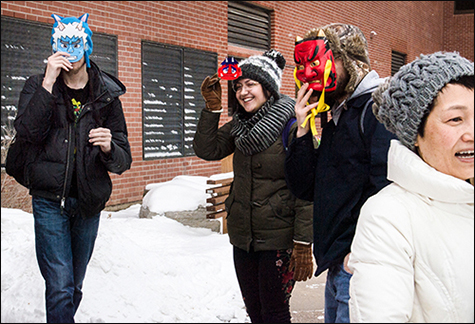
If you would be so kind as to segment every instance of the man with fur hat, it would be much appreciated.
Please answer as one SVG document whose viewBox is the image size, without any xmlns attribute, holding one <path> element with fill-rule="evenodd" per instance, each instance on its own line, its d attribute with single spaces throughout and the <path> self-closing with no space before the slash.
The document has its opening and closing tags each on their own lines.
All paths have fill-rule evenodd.
<svg viewBox="0 0 475 324">
<path fill-rule="evenodd" d="M 295 74 L 297 85 L 301 87 L 298 93 L 295 109 L 298 126 L 294 139 L 289 147 L 285 167 L 287 181 L 290 189 L 297 197 L 314 202 L 314 254 L 317 264 L 316 277 L 328 269 L 325 296 L 325 322 L 349 322 L 348 302 L 349 298 L 349 282 L 351 275 L 347 270 L 346 265 L 360 209 L 367 199 L 389 183 L 386 177 L 387 154 L 390 141 L 394 136 L 383 127 L 375 118 L 371 109 L 371 94 L 383 80 L 370 66 L 366 39 L 358 27 L 345 24 L 331 24 L 309 31 L 303 38 L 296 41 L 294 57 L 296 65 Z M 331 110 L 332 119 L 323 127 L 321 142 L 316 150 L 313 144 L 313 136 L 316 136 L 315 118 L 319 113 Z"/>
<path fill-rule="evenodd" d="M 204 80 L 200 89 L 207 105 L 201 114 L 193 144 L 196 155 L 205 160 L 220 160 L 233 153 L 233 165 L 234 179 L 229 196 L 226 201 L 228 235 L 233 248 L 233 257 L 237 277 L 248 315 L 253 323 L 291 323 L 289 303 L 295 281 L 307 280 L 313 275 L 312 240 L 312 203 L 295 198 L 287 187 L 284 173 L 285 151 L 282 133 L 288 123 L 295 115 L 294 109 L 295 101 L 288 96 L 280 93 L 282 73 L 286 62 L 282 54 L 275 50 L 271 50 L 259 55 L 252 56 L 238 63 L 243 75 L 233 81 L 232 89 L 237 101 L 237 107 L 231 121 L 218 128 L 221 110 L 221 86 L 217 74 Z"/>
</svg>

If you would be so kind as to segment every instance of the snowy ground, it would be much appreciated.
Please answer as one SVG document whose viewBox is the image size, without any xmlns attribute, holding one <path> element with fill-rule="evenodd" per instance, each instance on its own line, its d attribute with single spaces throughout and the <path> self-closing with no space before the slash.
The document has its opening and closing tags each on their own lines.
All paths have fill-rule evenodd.
<svg viewBox="0 0 475 324">
<path fill-rule="evenodd" d="M 187 323 L 249 322 L 238 285 L 232 259 L 232 249 L 227 235 L 219 234 L 208 229 L 187 227 L 162 215 L 166 211 L 192 210 L 206 203 L 206 177 L 180 176 L 168 182 L 149 186 L 151 190 L 142 202 L 159 214 L 151 219 L 139 218 L 140 204 L 118 212 L 102 212 L 98 236 L 95 248 L 86 276 L 83 288 L 84 296 L 75 318 L 77 323 L 148 323 L 152 322 Z M 44 301 L 44 283 L 35 258 L 33 215 L 20 210 L 1 208 L 1 322 L 37 323 L 46 321 Z M 177 200 L 176 192 L 180 192 L 180 201 Z"/>
</svg>

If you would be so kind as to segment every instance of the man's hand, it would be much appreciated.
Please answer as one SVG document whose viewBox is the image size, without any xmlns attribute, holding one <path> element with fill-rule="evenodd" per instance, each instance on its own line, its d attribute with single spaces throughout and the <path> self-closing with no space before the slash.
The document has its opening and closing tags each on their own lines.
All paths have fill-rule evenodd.
<svg viewBox="0 0 475 324">
<path fill-rule="evenodd" d="M 313 89 L 308 89 L 309 83 L 304 83 L 298 92 L 295 106 L 295 110 L 298 127 L 296 136 L 301 137 L 308 133 L 310 129 L 310 123 L 307 123 L 304 127 L 300 126 L 304 123 L 307 116 L 311 109 L 316 108 L 319 102 L 316 102 L 307 106 L 307 103 L 312 94 Z"/>
<path fill-rule="evenodd" d="M 202 83 L 201 88 L 201 93 L 206 103 L 206 109 L 212 111 L 218 111 L 222 109 L 221 98 L 222 91 L 221 89 L 220 80 L 216 72 L 211 78 L 207 76 Z"/>
<path fill-rule="evenodd" d="M 95 128 L 97 129 L 92 129 L 89 133 L 89 142 L 93 144 L 92 145 L 96 146 L 100 146 L 101 150 L 106 154 L 110 153 L 111 149 L 111 143 L 112 137 L 111 132 L 109 129 L 105 128 Z"/>
<path fill-rule="evenodd" d="M 45 76 L 43 80 L 42 86 L 48 91 L 52 94 L 52 89 L 54 84 L 62 69 L 68 71 L 73 68 L 72 64 L 67 58 L 71 54 L 64 52 L 56 52 L 55 54 L 51 55 L 48 59 Z"/>
<path fill-rule="evenodd" d="M 348 265 L 349 257 L 351 253 L 349 253 L 345 256 L 343 264 L 344 266 L 344 270 L 349 273 L 352 274 L 353 274 L 351 270 L 349 269 Z"/>
<path fill-rule="evenodd" d="M 294 271 L 294 276 L 293 276 L 296 281 L 305 281 L 308 279 L 312 278 L 313 272 L 313 266 L 312 249 L 311 244 L 303 244 L 294 242 L 294 246 L 290 261 L 289 270 Z"/>
</svg>

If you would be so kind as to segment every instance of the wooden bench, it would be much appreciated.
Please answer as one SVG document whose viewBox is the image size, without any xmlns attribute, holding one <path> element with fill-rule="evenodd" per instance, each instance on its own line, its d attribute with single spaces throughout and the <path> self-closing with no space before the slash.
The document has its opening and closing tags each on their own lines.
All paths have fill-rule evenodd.
<svg viewBox="0 0 475 324">
<path fill-rule="evenodd" d="M 207 180 L 207 184 L 216 185 L 216 186 L 206 189 L 206 193 L 212 196 L 205 201 L 211 204 L 206 207 L 206 218 L 211 219 L 215 219 L 222 218 L 222 233 L 225 234 L 227 233 L 227 227 L 226 220 L 227 214 L 224 203 L 226 199 L 229 195 L 231 184 L 234 178 L 225 178 L 227 179 L 211 180 Z"/>
</svg>

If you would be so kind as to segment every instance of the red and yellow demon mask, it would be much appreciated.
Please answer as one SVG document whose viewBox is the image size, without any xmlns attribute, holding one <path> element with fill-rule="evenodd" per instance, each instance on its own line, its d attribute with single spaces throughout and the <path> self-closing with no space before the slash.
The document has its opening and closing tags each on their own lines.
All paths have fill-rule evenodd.
<svg viewBox="0 0 475 324">
<path fill-rule="evenodd" d="M 309 87 L 315 91 L 322 92 L 324 88 L 327 93 L 335 90 L 337 85 L 336 71 L 335 66 L 333 53 L 323 31 L 321 29 L 316 39 L 303 41 L 303 39 L 296 38 L 294 53 L 294 59 L 296 64 L 295 73 L 295 78 L 299 89 L 302 83 L 309 83 Z M 327 64 L 327 60 L 331 62 L 330 70 L 327 78 L 325 81 L 325 69 L 329 67 L 330 63 Z"/>
<path fill-rule="evenodd" d="M 318 134 L 315 121 L 316 116 L 320 113 L 328 111 L 331 107 L 325 101 L 325 92 L 331 92 L 335 90 L 337 86 L 337 80 L 336 71 L 333 53 L 330 48 L 329 43 L 323 31 L 324 30 L 320 30 L 316 39 L 303 41 L 303 39 L 297 38 L 294 53 L 294 58 L 296 65 L 294 72 L 294 79 L 300 90 L 302 83 L 309 83 L 309 89 L 320 93 L 320 97 L 316 108 L 312 108 L 304 122 L 301 126 L 305 127 L 306 123 L 310 121 L 310 128 L 314 137 L 318 140 L 317 136 Z"/>
</svg>

